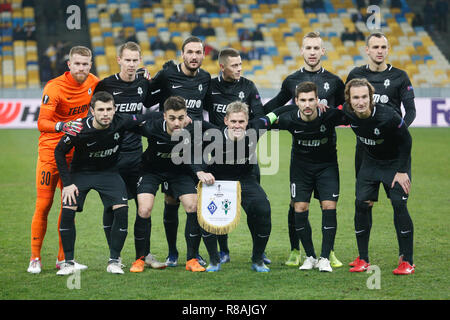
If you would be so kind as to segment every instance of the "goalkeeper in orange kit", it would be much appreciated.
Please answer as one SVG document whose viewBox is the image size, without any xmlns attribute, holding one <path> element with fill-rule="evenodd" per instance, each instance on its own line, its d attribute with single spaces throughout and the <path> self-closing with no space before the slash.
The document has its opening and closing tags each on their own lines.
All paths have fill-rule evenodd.
<svg viewBox="0 0 450 320">
<path fill-rule="evenodd" d="M 54 150 L 59 141 L 64 134 L 75 135 L 80 132 L 82 125 L 77 119 L 86 117 L 88 113 L 90 100 L 99 80 L 96 76 L 90 73 L 92 62 L 92 54 L 90 49 L 82 46 L 75 46 L 70 50 L 68 64 L 69 70 L 62 75 L 51 80 L 45 85 L 38 121 L 38 128 L 41 133 L 39 140 L 38 157 L 36 171 L 36 182 L 37 194 L 36 205 L 31 226 L 31 254 L 30 263 L 27 271 L 31 273 L 41 273 L 41 249 L 47 226 L 47 219 L 53 200 L 56 187 L 63 189 L 54 156 Z M 56 264 L 57 269 L 64 261 L 64 254 L 62 248 L 61 239 L 59 239 L 59 251 Z M 72 161 L 73 151 L 66 156 L 68 165 Z M 88 268 L 78 263 L 76 267 L 83 269 Z M 59 215 L 58 225 L 59 229 L 61 215 Z"/>
</svg>

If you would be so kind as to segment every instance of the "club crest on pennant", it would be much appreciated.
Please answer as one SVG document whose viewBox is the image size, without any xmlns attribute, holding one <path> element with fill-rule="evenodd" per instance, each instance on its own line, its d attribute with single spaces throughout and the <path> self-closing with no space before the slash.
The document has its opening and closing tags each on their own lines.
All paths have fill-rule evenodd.
<svg viewBox="0 0 450 320">
<path fill-rule="evenodd" d="M 231 201 L 227 199 L 226 199 L 222 201 L 222 210 L 224 211 L 225 215 L 227 215 L 229 210 L 231 209 Z"/>
<path fill-rule="evenodd" d="M 207 207 L 209 211 L 212 214 L 210 215 L 214 214 L 214 213 L 217 209 L 217 208 L 216 204 L 212 201 L 211 202 L 208 206 L 209 207 Z"/>
</svg>

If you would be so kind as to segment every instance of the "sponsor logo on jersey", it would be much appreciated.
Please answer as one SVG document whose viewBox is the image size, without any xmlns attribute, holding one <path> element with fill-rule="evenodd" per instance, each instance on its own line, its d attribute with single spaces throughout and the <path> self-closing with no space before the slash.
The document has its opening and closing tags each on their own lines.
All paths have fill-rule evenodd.
<svg viewBox="0 0 450 320">
<path fill-rule="evenodd" d="M 378 139 L 376 140 L 359 136 L 358 135 L 359 140 L 363 143 L 367 145 L 374 146 L 380 144 L 382 144 L 384 141 L 384 139 Z"/>
<path fill-rule="evenodd" d="M 116 112 L 127 113 L 134 113 L 142 111 L 143 107 L 143 103 L 141 102 L 137 103 L 127 103 L 115 104 L 116 106 Z"/>
<path fill-rule="evenodd" d="M 227 105 L 223 104 L 220 104 L 214 103 L 213 106 L 214 111 L 220 113 L 224 113 L 224 114 L 226 113 Z"/>
<path fill-rule="evenodd" d="M 388 102 L 389 102 L 389 97 L 386 95 L 374 94 L 373 97 L 373 101 L 376 103 L 380 102 L 384 104 Z"/>
<path fill-rule="evenodd" d="M 298 144 L 302 146 L 311 147 L 319 147 L 319 146 L 327 143 L 328 142 L 328 138 L 324 137 L 326 138 L 318 139 L 300 140 L 298 140 Z"/>
<path fill-rule="evenodd" d="M 69 109 L 68 115 L 73 115 L 83 113 L 88 110 L 89 106 L 90 105 L 86 105 L 88 104 L 80 106 L 74 107 Z"/>
<path fill-rule="evenodd" d="M 104 150 L 101 150 L 93 152 L 90 152 L 89 155 L 90 158 L 101 158 L 108 157 L 116 153 L 119 148 L 119 145 L 117 145 L 113 148 L 108 149 Z"/>
<path fill-rule="evenodd" d="M 193 99 L 187 99 L 186 102 L 186 107 L 189 108 L 200 108 L 201 106 L 201 102 L 202 104 L 201 100 Z"/>
</svg>

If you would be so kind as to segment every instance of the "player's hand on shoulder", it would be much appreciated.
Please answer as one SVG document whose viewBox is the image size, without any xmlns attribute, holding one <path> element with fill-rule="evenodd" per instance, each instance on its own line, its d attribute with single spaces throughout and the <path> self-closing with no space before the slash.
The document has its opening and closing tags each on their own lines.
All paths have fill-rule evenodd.
<svg viewBox="0 0 450 320">
<path fill-rule="evenodd" d="M 318 103 L 318 108 L 319 108 L 321 112 L 326 112 L 330 107 L 322 103 Z"/>
<path fill-rule="evenodd" d="M 143 77 L 148 80 L 151 80 L 151 75 L 147 68 L 143 67 L 142 67 L 138 69 L 137 68 L 136 74 L 142 77 Z"/>
<path fill-rule="evenodd" d="M 73 121 L 63 122 L 58 122 L 55 126 L 55 130 L 58 132 L 63 132 L 66 134 L 73 136 L 77 136 L 81 131 L 83 127 L 83 123 L 79 120 L 71 120 Z"/>
</svg>

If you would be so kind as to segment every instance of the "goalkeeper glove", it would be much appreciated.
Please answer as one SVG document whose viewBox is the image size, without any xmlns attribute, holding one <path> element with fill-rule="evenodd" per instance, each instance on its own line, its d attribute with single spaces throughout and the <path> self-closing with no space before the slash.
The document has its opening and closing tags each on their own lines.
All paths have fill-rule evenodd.
<svg viewBox="0 0 450 320">
<path fill-rule="evenodd" d="M 73 120 L 75 121 L 61 122 L 63 121 L 59 122 L 55 125 L 55 130 L 58 132 L 64 132 L 64 133 L 72 136 L 76 136 L 82 130 L 83 126 L 82 122 L 77 120 Z"/>
</svg>

